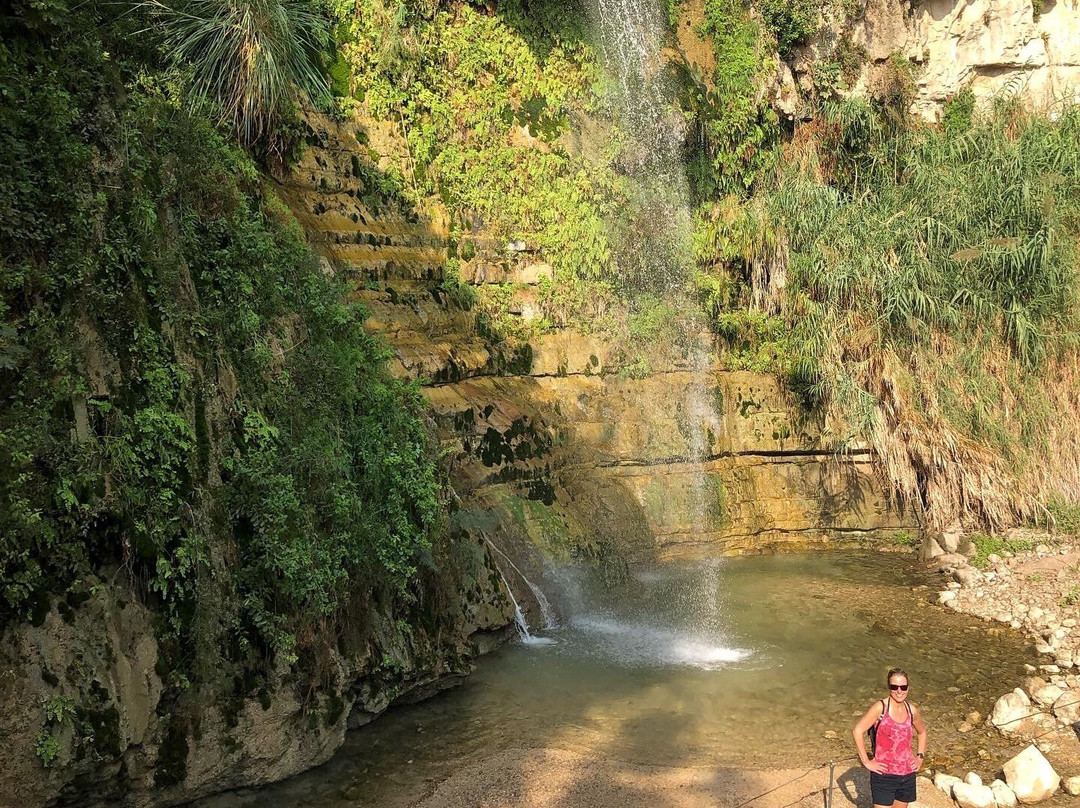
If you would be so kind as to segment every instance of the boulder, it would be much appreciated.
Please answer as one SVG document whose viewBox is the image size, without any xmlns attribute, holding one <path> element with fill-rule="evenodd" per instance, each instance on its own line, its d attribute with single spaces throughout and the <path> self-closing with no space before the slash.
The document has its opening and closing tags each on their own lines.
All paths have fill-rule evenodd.
<svg viewBox="0 0 1080 808">
<path fill-rule="evenodd" d="M 1025 681 L 1025 688 L 1033 701 L 1039 705 L 1045 707 L 1050 707 L 1060 698 L 1063 693 L 1061 688 L 1037 677 L 1031 677 Z"/>
<path fill-rule="evenodd" d="M 968 566 L 963 566 L 954 571 L 953 576 L 956 581 L 966 588 L 973 588 L 984 582 L 984 575 L 978 569 Z"/>
<path fill-rule="evenodd" d="M 1064 788 L 1071 796 L 1080 796 L 1080 776 L 1074 776 L 1067 778 L 1064 782 Z"/>
<path fill-rule="evenodd" d="M 955 523 L 942 532 L 938 540 L 940 545 L 944 548 L 947 553 L 957 553 L 963 539 L 963 530 L 959 524 Z"/>
<path fill-rule="evenodd" d="M 969 785 L 978 786 L 984 786 L 981 777 L 977 774 L 973 772 L 969 772 L 964 778 L 964 782 Z"/>
<path fill-rule="evenodd" d="M 1060 721 L 1066 724 L 1076 724 L 1080 719 L 1080 689 L 1074 690 L 1066 690 L 1053 702 L 1052 711 L 1053 715 Z"/>
<path fill-rule="evenodd" d="M 937 540 L 932 537 L 928 537 L 924 543 L 922 550 L 922 556 L 924 560 L 932 560 L 945 554 L 945 550 L 941 546 Z"/>
<path fill-rule="evenodd" d="M 990 718 L 991 724 L 1005 736 L 1024 739 L 1032 739 L 1055 728 L 1056 723 L 1052 717 L 1037 710 L 1033 705 L 1024 691 L 1018 688 L 1011 693 L 1005 694 L 996 702 Z"/>
<path fill-rule="evenodd" d="M 942 772 L 938 772 L 934 777 L 933 782 L 936 787 L 950 797 L 952 797 L 954 787 L 958 784 L 964 783 L 960 778 L 946 774 Z"/>
<path fill-rule="evenodd" d="M 1015 794 L 1019 802 L 1031 804 L 1049 798 L 1057 791 L 1060 784 L 1060 777 L 1039 750 L 1034 745 L 1030 745 L 1003 765 L 1003 770 L 1008 786 Z"/>
<path fill-rule="evenodd" d="M 957 596 L 956 592 L 951 590 L 947 590 L 938 593 L 938 597 L 937 602 L 942 605 L 954 600 Z"/>
<path fill-rule="evenodd" d="M 1006 783 L 999 779 L 995 779 L 990 786 L 995 798 L 998 808 L 1014 808 L 1018 805 L 1016 796 Z"/>
<path fill-rule="evenodd" d="M 968 561 L 965 555 L 948 552 L 934 559 L 939 570 L 943 572 L 948 570 L 966 565 Z"/>
<path fill-rule="evenodd" d="M 995 808 L 996 804 L 994 793 L 990 787 L 979 784 L 972 784 L 968 782 L 962 782 L 954 785 L 953 790 L 953 799 L 963 808 Z"/>
</svg>

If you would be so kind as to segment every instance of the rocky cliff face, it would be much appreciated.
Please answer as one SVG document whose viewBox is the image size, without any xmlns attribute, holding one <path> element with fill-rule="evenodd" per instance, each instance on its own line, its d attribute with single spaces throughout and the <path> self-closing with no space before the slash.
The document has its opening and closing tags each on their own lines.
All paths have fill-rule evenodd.
<svg viewBox="0 0 1080 808">
<path fill-rule="evenodd" d="M 1080 7 L 1075 0 L 974 0 L 965 3 L 954 0 L 928 0 L 911 4 L 902 0 L 870 0 L 862 18 L 855 23 L 851 39 L 865 48 L 872 62 L 882 62 L 896 52 L 917 64 L 917 94 L 912 108 L 928 120 L 939 118 L 942 104 L 969 85 L 978 99 L 1006 90 L 1017 93 L 1038 106 L 1050 106 L 1062 100 L 1080 101 Z"/>
<path fill-rule="evenodd" d="M 502 642 L 513 619 L 512 604 L 487 544 L 462 539 L 445 548 L 436 560 L 440 571 L 423 581 L 418 602 L 408 609 L 377 591 L 358 593 L 350 605 L 346 630 L 320 664 L 319 680 L 301 680 L 287 663 L 257 676 L 235 670 L 225 661 L 194 686 L 180 685 L 162 664 L 155 638 L 155 616 L 127 586 L 105 580 L 86 580 L 76 593 L 56 602 L 34 622 L 7 633 L 0 646 L 0 751 L 6 764 L 0 774 L 0 806 L 63 804 L 148 806 L 177 804 L 227 789 L 275 781 L 323 763 L 342 745 L 346 729 L 366 723 L 392 705 L 422 699 L 461 680 L 471 670 L 473 658 Z"/>
<path fill-rule="evenodd" d="M 891 508 L 864 452 L 839 462 L 822 444 L 821 425 L 806 420 L 771 375 L 692 368 L 686 359 L 650 356 L 653 372 L 645 378 L 629 377 L 627 347 L 607 338 L 558 329 L 526 342 L 500 338 L 471 312 L 456 305 L 443 276 L 448 235 L 442 215 L 403 209 L 376 213 L 365 205 L 363 176 L 378 167 L 356 170 L 353 157 L 377 134 L 322 122 L 317 125 L 317 143 L 286 183 L 285 195 L 333 271 L 350 273 L 358 299 L 370 310 L 369 326 L 384 335 L 393 351 L 395 373 L 420 381 L 452 464 L 451 479 L 459 502 L 455 521 L 514 558 L 524 575 L 535 582 L 544 580 L 544 558 L 557 561 L 580 557 L 636 561 L 699 555 L 728 555 L 882 540 L 917 525 L 916 515 Z M 537 287 L 552 271 L 527 245 L 498 244 L 477 236 L 480 248 L 461 263 L 460 276 L 473 286 L 499 282 L 513 295 L 510 310 L 525 320 L 536 315 Z M 504 569 L 530 619 L 540 620 L 539 605 L 515 571 Z"/>
</svg>

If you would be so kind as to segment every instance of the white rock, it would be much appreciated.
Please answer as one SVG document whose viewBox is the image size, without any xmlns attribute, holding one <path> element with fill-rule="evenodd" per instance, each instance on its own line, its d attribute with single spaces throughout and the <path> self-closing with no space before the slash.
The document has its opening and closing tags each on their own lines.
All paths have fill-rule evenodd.
<svg viewBox="0 0 1080 808">
<path fill-rule="evenodd" d="M 1011 693 L 1005 694 L 996 702 L 990 717 L 991 724 L 1007 737 L 1017 737 L 1023 739 L 1031 739 L 1055 727 L 1056 723 L 1052 717 L 1033 708 L 1032 704 L 1025 692 L 1018 688 Z"/>
<path fill-rule="evenodd" d="M 1045 544 L 1040 544 L 1036 546 L 1035 551 L 1038 554 L 1046 554 L 1050 552 L 1049 546 Z"/>
<path fill-rule="evenodd" d="M 1010 624 L 1011 628 L 1015 629 L 1019 629 L 1022 627 L 1022 623 L 1017 620 L 1013 620 Z M 1033 671 L 1034 669 L 1033 665 L 1032 667 Z"/>
<path fill-rule="evenodd" d="M 1031 702 L 1027 694 L 1020 687 L 1000 697 L 995 704 L 989 720 L 996 726 L 1020 715 L 1025 715 L 1031 712 Z"/>
<path fill-rule="evenodd" d="M 938 593 L 938 604 L 945 604 L 953 600 L 957 597 L 957 593 L 954 591 L 943 591 Z"/>
<path fill-rule="evenodd" d="M 1013 758 L 1004 764 L 1003 769 L 1007 784 L 1021 803 L 1034 803 L 1046 799 L 1056 792 L 1060 784 L 1060 778 L 1040 751 L 1031 744 Z"/>
<path fill-rule="evenodd" d="M 1047 674 L 1056 675 L 1061 672 L 1059 667 L 1055 664 L 1048 664 L 1039 666 L 1040 670 Z"/>
<path fill-rule="evenodd" d="M 1017 804 L 1016 796 L 1006 783 L 999 779 L 995 779 L 990 786 L 995 798 L 998 808 L 1014 808 Z"/>
<path fill-rule="evenodd" d="M 1067 724 L 1074 724 L 1080 721 L 1080 690 L 1069 690 L 1064 692 L 1054 703 L 1052 709 L 1053 715 L 1059 720 Z"/>
<path fill-rule="evenodd" d="M 1028 610 L 1027 615 L 1028 618 L 1033 621 L 1036 621 L 1043 617 L 1044 612 L 1041 608 L 1035 607 Z"/>
<path fill-rule="evenodd" d="M 942 772 L 938 772 L 933 779 L 934 785 L 948 796 L 952 797 L 954 787 L 958 784 L 964 783 L 960 778 L 946 774 Z"/>
<path fill-rule="evenodd" d="M 1062 689 L 1056 686 L 1037 679 L 1028 681 L 1028 692 L 1032 700 L 1043 707 L 1051 707 L 1060 698 L 1063 693 Z"/>
<path fill-rule="evenodd" d="M 1061 626 L 1068 628 L 1074 628 L 1077 624 L 1077 620 L 1072 618 L 1067 618 L 1067 619 L 1062 620 Z"/>
<path fill-rule="evenodd" d="M 1080 796 L 1080 776 L 1073 776 L 1068 778 L 1064 782 L 1064 789 L 1071 795 L 1076 796 Z"/>
<path fill-rule="evenodd" d="M 973 772 L 969 772 L 964 778 L 964 782 L 969 785 L 976 786 L 982 786 L 983 784 L 981 777 L 977 774 Z"/>
<path fill-rule="evenodd" d="M 995 808 L 996 803 L 994 793 L 990 787 L 980 784 L 971 784 L 967 782 L 961 782 L 953 786 L 953 799 L 963 808 Z"/>
<path fill-rule="evenodd" d="M 962 588 L 962 586 L 959 582 L 951 581 L 946 584 L 948 590 L 954 591 Z"/>
<path fill-rule="evenodd" d="M 987 563 L 991 566 L 995 566 L 1001 563 L 1002 559 L 999 555 L 995 554 L 989 554 L 987 557 Z"/>
</svg>

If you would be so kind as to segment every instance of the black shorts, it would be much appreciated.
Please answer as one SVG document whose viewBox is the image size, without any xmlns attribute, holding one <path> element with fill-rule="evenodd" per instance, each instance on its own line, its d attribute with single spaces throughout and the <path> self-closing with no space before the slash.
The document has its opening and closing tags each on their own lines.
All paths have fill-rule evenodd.
<svg viewBox="0 0 1080 808">
<path fill-rule="evenodd" d="M 870 784 L 873 804 L 881 806 L 890 806 L 897 800 L 906 803 L 910 803 L 916 801 L 916 773 L 914 772 L 904 775 L 880 774 L 870 772 Z"/>
</svg>

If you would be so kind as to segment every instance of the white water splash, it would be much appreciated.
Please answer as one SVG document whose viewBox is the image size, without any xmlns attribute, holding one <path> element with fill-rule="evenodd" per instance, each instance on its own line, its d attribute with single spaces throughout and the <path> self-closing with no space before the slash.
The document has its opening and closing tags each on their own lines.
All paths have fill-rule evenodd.
<svg viewBox="0 0 1080 808">
<path fill-rule="evenodd" d="M 623 665 L 639 665 L 643 664 L 684 666 L 710 670 L 747 659 L 753 653 L 751 649 L 729 647 L 718 643 L 710 637 L 700 636 L 676 629 L 593 616 L 584 615 L 572 618 L 571 625 L 586 634 L 593 635 L 597 641 L 596 648 L 606 655 L 615 657 Z"/>
</svg>

